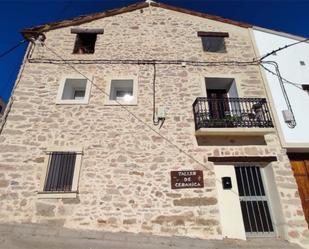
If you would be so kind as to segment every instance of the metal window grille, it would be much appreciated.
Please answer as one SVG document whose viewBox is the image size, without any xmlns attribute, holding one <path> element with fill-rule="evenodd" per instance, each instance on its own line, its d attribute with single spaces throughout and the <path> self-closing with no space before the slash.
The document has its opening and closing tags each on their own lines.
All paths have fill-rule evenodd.
<svg viewBox="0 0 309 249">
<path fill-rule="evenodd" d="M 51 192 L 70 192 L 72 189 L 72 184 L 75 165 L 76 159 L 76 153 L 72 152 L 51 152 L 49 159 L 47 172 L 46 179 L 44 186 L 44 191 Z"/>
<path fill-rule="evenodd" d="M 246 235 L 251 236 L 256 236 L 272 235 L 274 234 L 274 230 L 269 209 L 268 202 L 266 196 L 261 174 L 259 167 L 249 166 L 243 166 L 239 167 L 235 167 L 237 181 L 240 199 L 241 208 Z"/>
</svg>

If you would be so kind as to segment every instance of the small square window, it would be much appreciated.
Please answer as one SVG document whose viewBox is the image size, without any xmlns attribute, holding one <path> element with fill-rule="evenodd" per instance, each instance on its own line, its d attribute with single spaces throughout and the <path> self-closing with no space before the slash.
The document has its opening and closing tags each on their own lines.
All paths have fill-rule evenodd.
<svg viewBox="0 0 309 249">
<path fill-rule="evenodd" d="M 117 102 L 121 103 L 122 104 L 128 104 L 128 105 L 137 103 L 137 95 L 136 97 L 137 91 L 137 87 L 136 80 L 132 79 L 112 79 L 111 81 L 110 79 L 109 89 L 108 87 L 109 98 L 107 102 L 105 103 L 110 104 L 118 104 Z"/>
<path fill-rule="evenodd" d="M 76 36 L 75 44 L 73 52 L 75 54 L 93 54 L 95 50 L 95 43 L 97 38 L 97 34 L 95 33 L 77 33 Z"/>
<path fill-rule="evenodd" d="M 87 79 L 71 78 L 66 78 L 65 80 L 61 82 L 58 92 L 58 94 L 56 103 L 61 104 L 87 104 L 89 99 L 90 91 L 90 83 Z"/>
<path fill-rule="evenodd" d="M 63 150 L 54 150 L 50 151 L 46 157 L 45 162 L 45 167 L 42 175 L 41 182 L 41 187 L 38 195 L 42 198 L 72 198 L 76 197 L 78 182 L 79 175 L 81 163 L 81 149 L 71 150 Z"/>
<path fill-rule="evenodd" d="M 131 101 L 133 97 L 133 80 L 112 80 L 111 83 L 110 96 L 110 100 L 124 101 L 127 102 Z"/>
<path fill-rule="evenodd" d="M 300 65 L 303 66 L 305 66 L 306 65 L 304 61 L 300 61 Z"/>
</svg>

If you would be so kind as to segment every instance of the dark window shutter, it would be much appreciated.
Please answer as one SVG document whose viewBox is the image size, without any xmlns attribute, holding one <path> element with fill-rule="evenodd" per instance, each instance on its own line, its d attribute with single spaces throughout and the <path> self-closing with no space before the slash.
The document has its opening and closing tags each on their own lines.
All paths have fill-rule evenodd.
<svg viewBox="0 0 309 249">
<path fill-rule="evenodd" d="M 96 40 L 97 38 L 97 34 L 95 33 L 80 33 L 76 35 L 75 45 L 74 48 L 73 53 L 82 54 L 90 54 L 94 53 Z"/>
</svg>

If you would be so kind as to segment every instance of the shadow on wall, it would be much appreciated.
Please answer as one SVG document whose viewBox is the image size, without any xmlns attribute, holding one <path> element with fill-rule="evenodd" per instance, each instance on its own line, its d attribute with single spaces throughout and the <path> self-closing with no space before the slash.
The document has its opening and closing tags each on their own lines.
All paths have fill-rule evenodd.
<svg viewBox="0 0 309 249">
<path fill-rule="evenodd" d="M 235 146 L 254 145 L 266 145 L 265 141 L 264 136 L 202 136 L 197 138 L 196 137 L 198 146 Z"/>
</svg>

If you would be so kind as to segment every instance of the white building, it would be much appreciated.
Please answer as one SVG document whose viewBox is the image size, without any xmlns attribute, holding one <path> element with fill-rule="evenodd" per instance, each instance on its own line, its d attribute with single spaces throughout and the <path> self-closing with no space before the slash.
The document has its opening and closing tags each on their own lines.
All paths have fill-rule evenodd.
<svg viewBox="0 0 309 249">
<path fill-rule="evenodd" d="M 302 200 L 303 210 L 309 224 L 309 141 L 309 116 L 307 112 L 309 105 L 309 42 L 304 42 L 305 38 L 256 27 L 253 30 L 256 45 L 259 56 L 263 56 L 270 52 L 279 48 L 284 48 L 263 59 L 264 63 L 263 76 L 265 77 L 266 87 L 272 108 L 273 114 L 281 142 L 283 148 L 287 150 L 298 186 L 300 196 Z M 276 69 L 275 63 L 278 65 L 279 73 Z M 282 80 L 277 76 L 280 72 Z M 287 48 L 283 47 L 292 44 Z"/>
</svg>

